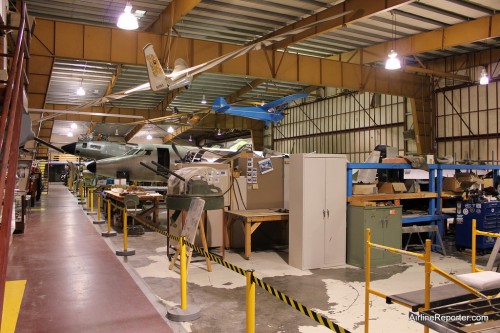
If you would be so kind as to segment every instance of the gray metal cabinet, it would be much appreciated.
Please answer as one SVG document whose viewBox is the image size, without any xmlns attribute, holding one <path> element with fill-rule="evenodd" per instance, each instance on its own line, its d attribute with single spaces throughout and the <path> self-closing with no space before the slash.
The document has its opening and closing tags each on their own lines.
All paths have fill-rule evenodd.
<svg viewBox="0 0 500 333">
<path fill-rule="evenodd" d="M 348 210 L 347 233 L 347 264 L 365 268 L 366 227 L 371 229 L 371 242 L 395 248 L 401 249 L 402 243 L 402 206 L 372 207 L 349 206 Z M 388 252 L 372 248 L 371 253 L 371 266 L 380 266 L 401 263 L 401 255 Z"/>
<path fill-rule="evenodd" d="M 309 269 L 329 267 L 345 264 L 346 238 L 346 156 L 333 154 L 293 154 L 290 159 L 290 182 L 289 251 L 289 264 L 300 269 Z"/>
</svg>

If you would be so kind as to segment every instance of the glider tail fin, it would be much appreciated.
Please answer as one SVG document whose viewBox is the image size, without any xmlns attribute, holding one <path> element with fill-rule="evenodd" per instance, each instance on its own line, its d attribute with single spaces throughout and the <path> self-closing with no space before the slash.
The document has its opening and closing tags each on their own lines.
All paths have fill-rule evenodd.
<svg viewBox="0 0 500 333">
<path fill-rule="evenodd" d="M 214 101 L 213 106 L 212 104 L 212 109 L 217 112 L 222 112 L 228 109 L 230 106 L 223 97 L 217 97 Z"/>
<path fill-rule="evenodd" d="M 150 86 L 153 91 L 157 91 L 161 90 L 168 89 L 168 85 L 166 80 L 166 76 L 164 72 L 160 62 L 154 50 L 153 45 L 149 43 L 144 48 L 144 54 L 147 67 L 150 84 Z"/>
</svg>

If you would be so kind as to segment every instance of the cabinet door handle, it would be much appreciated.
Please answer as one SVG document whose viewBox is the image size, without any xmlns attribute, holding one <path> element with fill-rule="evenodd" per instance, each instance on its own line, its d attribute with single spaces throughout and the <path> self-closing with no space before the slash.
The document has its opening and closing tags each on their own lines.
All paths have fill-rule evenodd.
<svg viewBox="0 0 500 333">
<path fill-rule="evenodd" d="M 324 219 L 326 215 L 325 210 L 326 209 L 323 209 L 323 217 Z"/>
<path fill-rule="evenodd" d="M 327 216 L 329 219 L 329 209 L 327 209 Z"/>
</svg>

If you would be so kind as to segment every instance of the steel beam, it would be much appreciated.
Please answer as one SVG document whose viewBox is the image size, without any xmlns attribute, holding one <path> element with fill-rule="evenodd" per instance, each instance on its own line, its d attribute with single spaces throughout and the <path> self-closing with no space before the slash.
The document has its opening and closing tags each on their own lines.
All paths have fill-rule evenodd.
<svg viewBox="0 0 500 333">
<path fill-rule="evenodd" d="M 237 58 L 222 64 L 210 71 L 231 75 L 240 75 L 320 86 L 330 86 L 348 89 L 362 90 L 385 94 L 413 97 L 420 97 L 423 84 L 428 86 L 428 80 L 416 75 L 398 72 L 389 73 L 384 69 L 380 69 L 337 61 L 275 51 L 259 50 L 249 55 Z M 104 27 L 98 27 L 79 24 L 39 19 L 31 52 L 32 56 L 57 57 L 145 65 L 141 50 L 143 45 L 151 42 L 157 50 L 162 50 L 167 37 L 155 34 Z M 176 37 L 176 53 L 170 55 L 171 62 L 177 58 L 192 59 L 192 65 L 200 64 L 239 48 L 236 45 Z M 278 67 L 269 63 L 268 59 L 281 59 Z"/>
<path fill-rule="evenodd" d="M 359 64 L 368 64 L 385 60 L 390 50 L 394 48 L 400 57 L 416 55 L 422 53 L 440 50 L 453 47 L 458 45 L 467 44 L 500 36 L 500 14 L 490 16 L 435 30 L 398 39 L 395 42 L 391 41 L 364 48 L 359 50 L 347 52 L 330 57 L 329 59 Z M 440 71 L 445 72 L 444 68 Z"/>
<path fill-rule="evenodd" d="M 166 34 L 170 32 L 172 27 L 191 11 L 194 8 L 202 1 L 200 0 L 172 0 L 166 8 L 162 12 L 155 21 L 154 21 L 148 26 L 143 30 L 150 32 L 161 34 Z"/>
<path fill-rule="evenodd" d="M 364 0 L 346 0 L 324 10 L 283 28 L 277 30 L 271 34 L 265 36 L 256 41 L 259 41 L 306 25 L 324 19 L 350 11 L 353 11 L 346 15 L 317 26 L 313 29 L 307 31 L 298 35 L 288 38 L 274 45 L 272 49 L 285 48 L 289 45 L 332 30 L 340 28 L 346 25 L 371 16 L 394 9 L 415 2 L 415 0 L 372 0 L 368 1 Z"/>
</svg>

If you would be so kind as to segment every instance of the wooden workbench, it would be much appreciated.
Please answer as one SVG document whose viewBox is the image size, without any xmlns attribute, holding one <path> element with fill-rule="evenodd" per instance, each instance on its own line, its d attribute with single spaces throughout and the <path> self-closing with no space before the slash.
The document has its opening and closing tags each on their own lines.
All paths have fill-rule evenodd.
<svg viewBox="0 0 500 333">
<path fill-rule="evenodd" d="M 277 212 L 277 208 L 273 209 L 264 209 L 242 210 L 233 210 L 224 212 L 223 231 L 223 255 L 225 248 L 230 246 L 230 238 L 229 236 L 232 223 L 236 221 L 242 221 L 244 225 L 245 243 L 245 258 L 249 260 L 251 251 L 251 235 L 263 222 L 269 222 L 288 221 L 289 217 L 289 213 Z"/>
<path fill-rule="evenodd" d="M 138 197 L 141 204 L 150 201 L 153 203 L 153 206 L 149 208 L 142 211 L 133 217 L 140 222 L 151 223 L 159 227 L 159 218 L 158 220 L 159 212 L 159 202 L 163 199 L 163 195 L 157 193 L 153 193 L 147 192 L 145 193 L 141 192 L 139 193 L 126 193 L 129 194 L 136 194 Z M 124 200 L 126 195 L 122 195 L 119 193 L 108 190 L 104 191 L 107 198 L 115 202 L 116 205 L 124 206 Z M 150 215 L 150 219 L 146 218 Z"/>
</svg>

